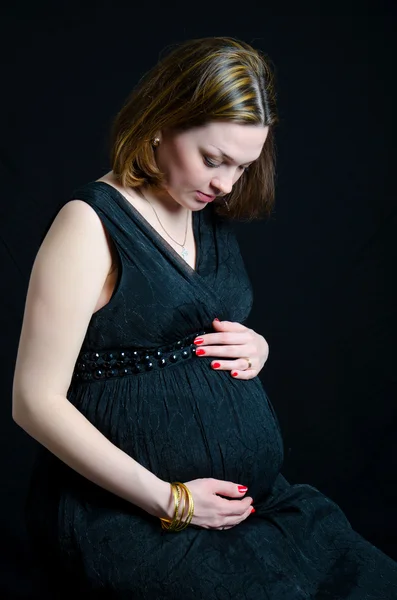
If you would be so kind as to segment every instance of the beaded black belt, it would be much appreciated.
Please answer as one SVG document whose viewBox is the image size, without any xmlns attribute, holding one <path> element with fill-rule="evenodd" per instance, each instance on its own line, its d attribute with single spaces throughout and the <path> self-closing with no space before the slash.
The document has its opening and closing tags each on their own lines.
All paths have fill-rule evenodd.
<svg viewBox="0 0 397 600">
<path fill-rule="evenodd" d="M 187 336 L 169 345 L 150 349 L 143 349 L 125 348 L 114 350 L 108 350 L 96 352 L 92 351 L 81 351 L 77 359 L 73 374 L 73 380 L 85 382 L 139 374 L 162 369 L 194 356 L 196 351 L 196 347 L 193 340 L 200 335 L 204 335 L 207 331 L 200 331 L 193 335 Z"/>
</svg>

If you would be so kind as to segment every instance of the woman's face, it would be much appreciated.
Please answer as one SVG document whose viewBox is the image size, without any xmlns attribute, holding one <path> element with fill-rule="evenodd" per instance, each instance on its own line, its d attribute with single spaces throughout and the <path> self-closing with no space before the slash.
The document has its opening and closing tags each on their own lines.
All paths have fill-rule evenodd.
<svg viewBox="0 0 397 600">
<path fill-rule="evenodd" d="M 207 125 L 180 132 L 176 132 L 169 130 L 163 130 L 160 135 L 160 145 L 155 149 L 156 162 L 159 168 L 165 175 L 165 182 L 164 187 L 168 195 L 181 205 L 192 210 L 200 210 L 216 197 L 230 193 L 234 184 L 241 176 L 247 167 L 260 156 L 264 144 L 268 133 L 269 127 L 237 124 L 229 122 L 211 122 Z"/>
</svg>

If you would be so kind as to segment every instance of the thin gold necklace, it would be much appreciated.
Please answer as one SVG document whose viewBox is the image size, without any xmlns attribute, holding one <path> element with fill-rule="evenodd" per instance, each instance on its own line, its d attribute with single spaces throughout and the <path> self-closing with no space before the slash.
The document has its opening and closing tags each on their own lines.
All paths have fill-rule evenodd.
<svg viewBox="0 0 397 600">
<path fill-rule="evenodd" d="M 157 212 L 152 204 L 144 194 L 142 190 L 139 190 L 144 199 L 148 202 L 154 212 L 157 219 L 161 227 L 168 237 L 172 240 L 178 245 L 182 247 L 181 253 L 182 257 L 186 260 L 188 259 L 189 253 L 185 246 L 186 241 L 187 237 L 188 221 L 189 212 L 187 209 L 187 214 L 185 232 L 184 240 L 182 244 L 177 241 L 166 231 L 161 222 L 157 213 Z"/>
</svg>

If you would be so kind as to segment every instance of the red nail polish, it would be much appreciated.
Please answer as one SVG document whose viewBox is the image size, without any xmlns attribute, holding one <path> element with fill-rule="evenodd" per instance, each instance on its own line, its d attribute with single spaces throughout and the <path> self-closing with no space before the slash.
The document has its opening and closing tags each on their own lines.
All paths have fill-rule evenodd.
<svg viewBox="0 0 397 600">
<path fill-rule="evenodd" d="M 215 318 L 214 320 L 216 321 L 220 321 L 219 318 Z"/>
<path fill-rule="evenodd" d="M 257 509 L 253 508 L 252 507 L 251 514 L 256 512 L 256 510 Z"/>
<path fill-rule="evenodd" d="M 221 368 L 219 367 L 221 366 L 220 363 L 216 362 L 212 364 L 212 367 L 215 369 Z M 197 350 L 196 353 L 197 355 Z"/>
<path fill-rule="evenodd" d="M 232 372 L 232 376 L 235 377 L 239 374 L 236 372 Z"/>
<path fill-rule="evenodd" d="M 205 350 L 201 348 L 202 349 L 197 349 L 196 351 L 196 355 L 201 356 L 201 355 L 205 355 Z"/>
<path fill-rule="evenodd" d="M 238 491 L 242 493 L 244 493 L 249 490 L 248 489 L 246 486 L 239 485 L 238 487 Z"/>
<path fill-rule="evenodd" d="M 194 340 L 194 344 L 198 345 L 203 343 L 204 340 L 202 340 L 204 339 L 199 337 Z"/>
</svg>

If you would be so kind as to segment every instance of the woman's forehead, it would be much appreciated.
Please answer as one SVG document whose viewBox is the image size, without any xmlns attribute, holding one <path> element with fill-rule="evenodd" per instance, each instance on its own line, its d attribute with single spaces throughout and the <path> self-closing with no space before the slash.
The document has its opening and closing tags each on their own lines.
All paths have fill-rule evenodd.
<svg viewBox="0 0 397 600">
<path fill-rule="evenodd" d="M 239 124 L 230 122 L 211 122 L 201 127 L 191 130 L 191 134 L 201 142 L 213 148 L 217 152 L 229 160 L 237 163 L 246 162 L 251 162 L 257 159 L 259 155 L 267 136 L 269 128 L 264 126 Z"/>
</svg>

